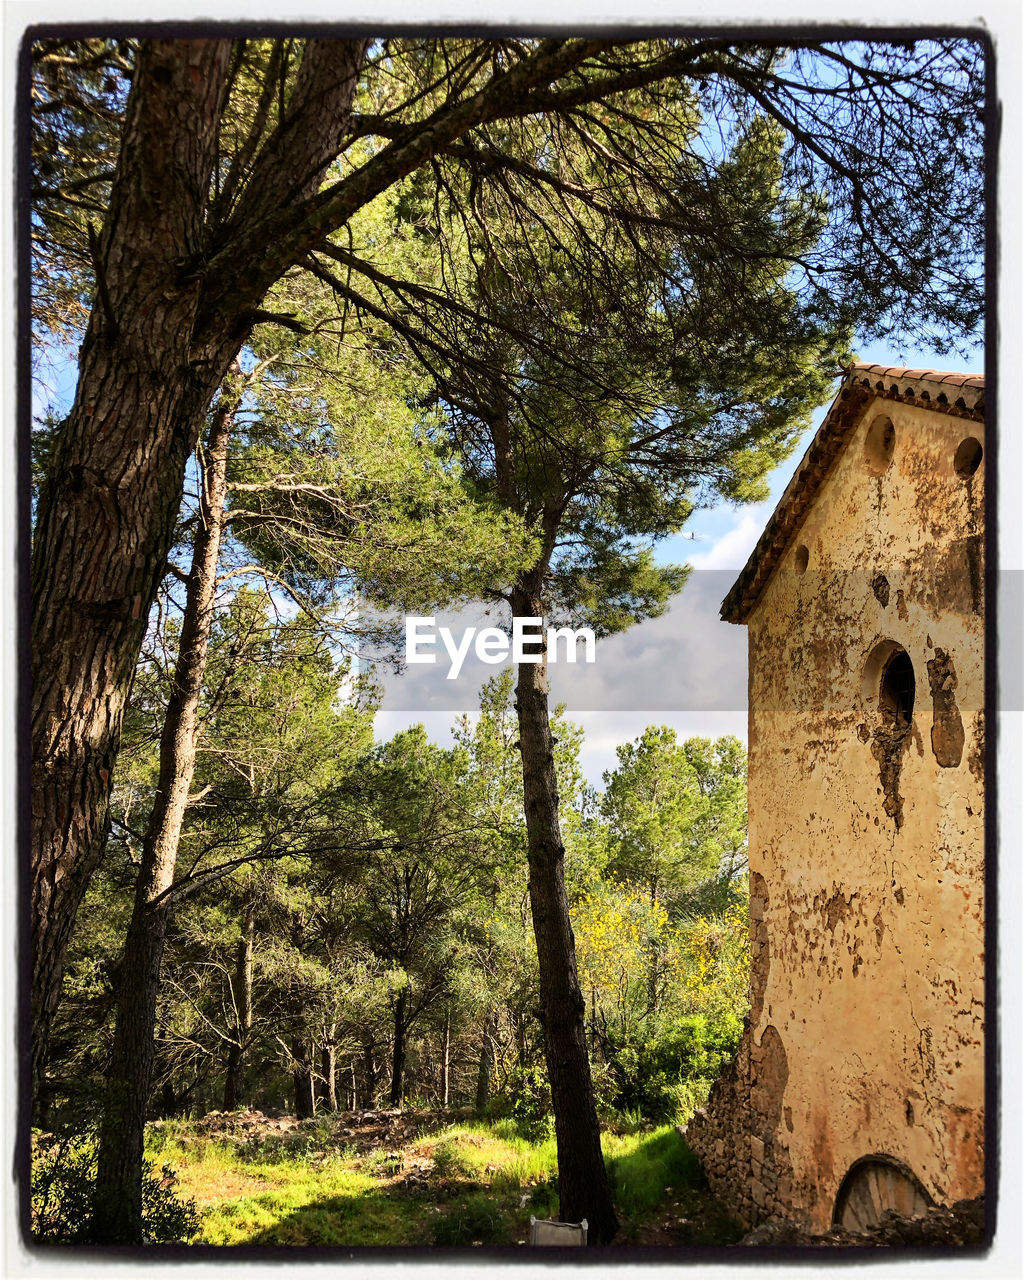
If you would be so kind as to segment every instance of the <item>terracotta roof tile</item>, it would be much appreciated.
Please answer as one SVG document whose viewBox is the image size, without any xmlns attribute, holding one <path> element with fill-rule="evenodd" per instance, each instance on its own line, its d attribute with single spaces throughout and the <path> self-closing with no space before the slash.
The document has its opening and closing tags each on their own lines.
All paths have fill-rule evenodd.
<svg viewBox="0 0 1024 1280">
<path fill-rule="evenodd" d="M 720 615 L 725 621 L 744 623 L 774 569 L 799 528 L 828 471 L 843 450 L 869 401 L 873 399 L 906 398 L 919 401 L 938 411 L 976 421 L 984 419 L 984 377 L 973 374 L 914 369 L 855 362 L 848 367 L 835 398 L 749 558 L 722 605 Z M 942 388 L 959 388 L 963 393 L 952 404 Z"/>
</svg>

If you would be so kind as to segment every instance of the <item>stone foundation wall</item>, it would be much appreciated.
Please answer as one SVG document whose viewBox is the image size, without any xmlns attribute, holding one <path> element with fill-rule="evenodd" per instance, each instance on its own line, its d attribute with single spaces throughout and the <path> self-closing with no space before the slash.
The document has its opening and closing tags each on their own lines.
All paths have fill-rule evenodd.
<svg viewBox="0 0 1024 1280">
<path fill-rule="evenodd" d="M 781 1103 L 788 1076 L 788 1063 L 782 1041 L 773 1025 L 766 1026 L 757 1042 L 748 1017 L 736 1056 L 713 1086 L 705 1108 L 697 1112 L 683 1131 L 687 1143 L 701 1160 L 713 1192 L 748 1228 L 775 1219 L 801 1220 L 803 1215 L 793 1199 L 793 1180 L 788 1148 L 780 1141 L 779 1128 L 792 1123 Z"/>
<path fill-rule="evenodd" d="M 764 1006 L 764 995 L 771 967 L 771 953 L 765 916 L 769 903 L 767 882 L 755 870 L 750 875 L 751 1005 L 736 1056 L 712 1087 L 706 1106 L 695 1114 L 684 1131 L 685 1140 L 701 1160 L 713 1192 L 749 1227 L 778 1218 L 801 1219 L 801 1214 L 793 1202 L 793 1178 L 788 1148 L 780 1141 L 780 1133 L 792 1130 L 792 1117 L 782 1103 L 790 1072 L 785 1046 L 776 1028 L 770 1023 L 757 1032 Z"/>
</svg>

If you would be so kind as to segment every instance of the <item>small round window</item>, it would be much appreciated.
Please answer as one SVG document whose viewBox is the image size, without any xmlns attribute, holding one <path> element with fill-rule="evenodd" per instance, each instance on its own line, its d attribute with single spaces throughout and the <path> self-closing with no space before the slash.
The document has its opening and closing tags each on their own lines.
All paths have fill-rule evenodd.
<svg viewBox="0 0 1024 1280">
<path fill-rule="evenodd" d="M 974 437 L 966 437 L 959 445 L 954 456 L 954 468 L 957 475 L 965 478 L 974 474 L 980 466 L 983 456 L 983 448 L 979 440 Z"/>
<path fill-rule="evenodd" d="M 883 416 L 875 419 L 869 428 L 865 440 L 865 460 L 869 470 L 873 474 L 880 475 L 888 468 L 892 461 L 896 437 L 895 429 L 890 419 Z"/>
<path fill-rule="evenodd" d="M 809 561 L 809 550 L 806 545 L 800 544 L 796 549 L 794 557 L 794 565 L 797 573 L 802 574 L 806 572 Z"/>
</svg>

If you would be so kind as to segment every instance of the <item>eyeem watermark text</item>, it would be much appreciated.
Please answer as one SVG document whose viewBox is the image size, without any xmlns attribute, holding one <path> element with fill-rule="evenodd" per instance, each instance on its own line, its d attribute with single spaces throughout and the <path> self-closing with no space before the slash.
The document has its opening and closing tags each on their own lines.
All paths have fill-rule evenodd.
<svg viewBox="0 0 1024 1280">
<path fill-rule="evenodd" d="M 584 645 L 584 663 L 593 664 L 596 658 L 596 644 L 593 630 L 589 628 L 543 628 L 543 620 L 533 617 L 513 617 L 511 635 L 498 627 L 466 628 L 457 642 L 450 628 L 436 626 L 434 617 L 412 616 L 406 618 L 405 656 L 408 664 L 435 664 L 438 658 L 437 641 L 441 641 L 450 661 L 446 679 L 457 679 L 471 646 L 480 662 L 499 665 L 510 657 L 514 663 L 539 663 L 546 657 L 548 662 L 577 662 L 577 646 L 581 640 Z"/>
</svg>

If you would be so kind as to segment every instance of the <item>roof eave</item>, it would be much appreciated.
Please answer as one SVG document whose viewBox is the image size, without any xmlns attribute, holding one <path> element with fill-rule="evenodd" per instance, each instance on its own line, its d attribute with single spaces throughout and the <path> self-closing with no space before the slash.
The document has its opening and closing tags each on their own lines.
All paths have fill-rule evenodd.
<svg viewBox="0 0 1024 1280">
<path fill-rule="evenodd" d="M 833 402 L 746 563 L 723 602 L 719 616 L 726 622 L 745 624 L 785 550 L 801 526 L 825 478 L 840 455 L 871 400 L 899 401 L 978 421 L 984 418 L 984 380 L 980 376 L 859 363 L 849 367 Z"/>
</svg>

